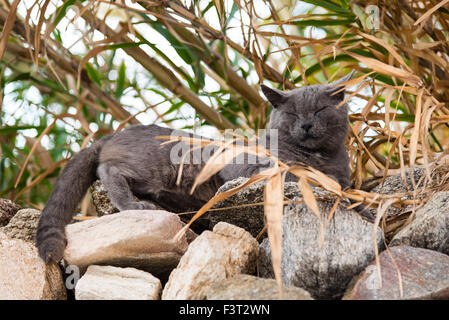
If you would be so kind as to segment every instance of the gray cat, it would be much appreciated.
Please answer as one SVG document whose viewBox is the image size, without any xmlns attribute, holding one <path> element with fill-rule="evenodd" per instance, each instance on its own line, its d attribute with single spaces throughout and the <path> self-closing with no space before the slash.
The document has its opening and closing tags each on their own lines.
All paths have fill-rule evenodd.
<svg viewBox="0 0 449 320">
<path fill-rule="evenodd" d="M 176 184 L 179 165 L 173 163 L 170 159 L 172 144 L 161 145 L 161 141 L 155 136 L 169 136 L 174 130 L 153 125 L 137 125 L 103 138 L 75 155 L 64 168 L 42 213 L 36 235 L 36 244 L 41 258 L 47 262 L 61 260 L 66 245 L 65 226 L 69 223 L 77 207 L 91 184 L 99 177 L 105 187 L 112 202 L 119 210 L 140 209 L 154 209 L 154 203 L 174 212 L 194 209 L 198 209 L 211 198 L 223 183 L 241 176 L 249 177 L 260 170 L 270 166 L 270 162 L 262 161 L 256 164 L 230 164 L 197 188 L 191 196 L 190 191 L 195 178 L 202 168 L 202 164 L 185 164 L 180 185 Z M 352 73 L 332 84 L 308 86 L 285 92 L 262 85 L 263 93 L 274 107 L 270 117 L 269 129 L 278 129 L 278 156 L 280 160 L 289 164 L 305 163 L 325 173 L 340 183 L 343 188 L 349 187 L 349 159 L 344 143 L 348 129 L 348 110 L 346 104 L 335 108 L 344 98 L 344 93 L 338 85 L 351 79 Z M 295 176 L 289 175 L 286 180 L 294 180 Z M 267 142 L 271 138 L 268 130 Z M 136 201 L 135 196 L 139 199 L 144 201 Z"/>
</svg>

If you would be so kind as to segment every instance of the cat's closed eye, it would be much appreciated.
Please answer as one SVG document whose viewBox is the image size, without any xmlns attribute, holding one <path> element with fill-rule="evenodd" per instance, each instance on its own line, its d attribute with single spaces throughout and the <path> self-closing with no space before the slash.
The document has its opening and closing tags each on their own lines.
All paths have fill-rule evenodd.
<svg viewBox="0 0 449 320">
<path fill-rule="evenodd" d="M 285 111 L 285 115 L 286 114 L 293 116 L 297 118 L 300 118 L 299 114 L 291 112 Z"/>
<path fill-rule="evenodd" d="M 319 109 L 314 112 L 314 115 L 316 115 L 321 112 L 327 109 L 328 107 L 329 106 L 325 106 Z"/>
</svg>

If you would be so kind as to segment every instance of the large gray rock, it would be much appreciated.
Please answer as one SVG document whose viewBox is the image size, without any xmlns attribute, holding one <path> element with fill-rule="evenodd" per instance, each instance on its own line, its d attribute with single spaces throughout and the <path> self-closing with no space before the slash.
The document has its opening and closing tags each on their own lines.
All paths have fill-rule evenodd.
<svg viewBox="0 0 449 320">
<path fill-rule="evenodd" d="M 0 198 L 0 227 L 7 225 L 10 220 L 17 212 L 17 211 L 21 209 L 22 208 L 10 200 L 6 199 Z"/>
<path fill-rule="evenodd" d="M 176 214 L 158 210 L 130 210 L 68 225 L 66 229 L 68 244 L 64 254 L 65 261 L 70 265 L 77 265 L 83 272 L 90 264 L 107 265 L 123 267 L 133 267 L 150 272 L 155 275 L 165 276 L 176 266 L 184 253 L 187 249 L 189 241 L 196 236 L 190 231 L 177 242 L 172 239 L 182 229 L 184 225 Z"/>
<path fill-rule="evenodd" d="M 258 254 L 258 243 L 249 233 L 242 229 L 233 225 L 227 223 L 221 222 L 214 227 L 213 232 L 209 231 L 205 231 L 193 241 L 180 261 L 178 266 L 170 275 L 169 280 L 163 291 L 162 300 L 181 300 L 204 299 L 206 296 L 206 290 L 212 284 L 218 281 L 243 273 L 254 273 Z"/>
<path fill-rule="evenodd" d="M 232 196 L 217 203 L 213 208 L 220 208 L 233 207 L 229 209 L 210 212 L 208 216 L 211 228 L 221 221 L 229 223 L 240 227 L 251 233 L 252 237 L 257 237 L 264 227 L 265 223 L 264 214 L 264 209 L 263 205 L 247 206 L 236 208 L 238 206 L 250 204 L 261 203 L 264 201 L 264 187 L 267 182 L 259 182 L 244 189 Z M 284 197 L 291 200 L 295 197 L 300 196 L 297 183 L 293 182 L 286 182 L 284 185 Z M 217 190 L 218 194 L 236 187 L 246 182 L 248 178 L 241 177 L 227 182 Z M 264 237 L 267 237 L 265 232 Z"/>
<path fill-rule="evenodd" d="M 161 289 L 161 284 L 160 280 L 156 278 L 149 273 L 133 268 L 123 268 L 108 266 L 99 266 L 93 265 L 88 267 L 87 271 L 77 282 L 75 290 L 75 298 L 78 300 L 159 300 Z"/>
<path fill-rule="evenodd" d="M 449 256 L 432 250 L 417 248 L 406 246 L 397 246 L 381 253 L 379 257 L 381 278 L 378 277 L 379 270 L 375 260 L 357 277 L 352 281 L 343 299 L 352 300 L 389 300 L 404 299 L 408 300 L 421 299 L 449 299 Z M 402 286 L 402 297 L 400 289 Z"/>
<path fill-rule="evenodd" d="M 418 209 L 415 213 L 414 219 L 394 236 L 389 246 L 400 245 L 406 245 L 430 249 L 449 254 L 449 192 L 438 192 L 422 207 Z"/>
<path fill-rule="evenodd" d="M 35 236 L 39 220 L 41 215 L 41 211 L 34 209 L 28 208 L 19 210 L 11 219 L 8 224 L 4 227 L 0 228 L 0 231 L 12 238 L 19 239 L 35 243 Z"/>
<path fill-rule="evenodd" d="M 316 299 L 334 299 L 342 296 L 347 285 L 353 277 L 362 271 L 375 257 L 375 243 L 379 249 L 383 250 L 383 233 L 380 228 L 374 229 L 374 225 L 362 219 L 356 212 L 349 210 L 343 205 L 339 205 L 335 211 L 331 220 L 324 228 L 324 240 L 320 248 L 320 223 L 318 217 L 304 203 L 297 205 L 289 205 L 284 208 L 283 224 L 282 259 L 282 277 L 285 284 L 297 286 L 307 290 Z M 260 259 L 259 263 L 261 277 L 274 277 L 271 262 L 271 253 L 268 238 L 260 244 Z M 325 224 L 336 197 L 320 189 L 314 187 L 314 193 L 317 198 L 322 220 Z M 297 202 L 302 198 L 295 198 Z"/>
<path fill-rule="evenodd" d="M 56 264 L 46 264 L 39 258 L 37 250 L 34 245 L 22 240 L 10 238 L 4 234 L 0 232 L 0 300 L 53 300 L 66 298 L 66 291 L 61 271 Z"/>
<path fill-rule="evenodd" d="M 241 274 L 234 277 L 213 283 L 206 292 L 206 300 L 276 300 L 281 298 L 279 294 L 278 286 L 276 280 L 261 278 L 249 275 L 245 275 Z M 282 291 L 282 300 L 313 300 L 309 293 L 301 288 L 290 286 L 283 286 Z"/>
</svg>

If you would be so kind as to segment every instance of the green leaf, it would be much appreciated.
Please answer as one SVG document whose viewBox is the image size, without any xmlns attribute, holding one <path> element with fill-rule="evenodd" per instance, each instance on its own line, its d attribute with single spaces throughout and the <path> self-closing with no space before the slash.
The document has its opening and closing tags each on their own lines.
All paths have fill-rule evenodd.
<svg viewBox="0 0 449 320">
<path fill-rule="evenodd" d="M 142 41 L 138 42 L 126 42 L 117 44 L 113 44 L 105 46 L 105 50 L 107 49 L 114 50 L 118 49 L 122 49 L 126 48 L 139 46 L 146 43 L 145 41 Z"/>
<path fill-rule="evenodd" d="M 124 61 L 122 61 L 118 73 L 117 85 L 115 93 L 115 98 L 119 99 L 122 95 L 124 90 L 126 75 L 126 67 L 124 63 Z"/>
<path fill-rule="evenodd" d="M 181 58 L 188 64 L 192 64 L 195 58 L 195 56 L 189 47 L 184 45 L 174 36 L 158 21 L 154 21 L 149 19 L 147 15 L 143 15 L 146 19 L 153 29 L 160 33 L 171 45 L 176 51 Z"/>
<path fill-rule="evenodd" d="M 87 0 L 69 0 L 65 2 L 64 3 L 64 4 L 55 11 L 56 13 L 56 17 L 53 23 L 56 27 L 62 19 L 63 18 L 65 17 L 70 6 L 76 5 L 74 4 L 77 2 L 82 3 L 86 1 Z"/>
<path fill-rule="evenodd" d="M 285 24 L 297 25 L 296 26 L 304 27 L 311 26 L 318 27 L 327 26 L 331 26 L 348 25 L 355 22 L 355 19 L 351 18 L 353 19 L 321 19 L 323 20 L 312 19 L 293 21 L 291 21 Z"/>
<path fill-rule="evenodd" d="M 321 63 L 326 67 L 327 67 L 335 63 L 337 63 L 343 61 L 352 61 L 357 62 L 357 60 L 350 56 L 345 54 L 340 54 L 335 57 L 335 60 L 333 57 L 329 57 L 321 60 Z M 305 72 L 306 77 L 308 77 L 316 73 L 317 72 L 321 71 L 321 66 L 318 62 L 307 69 Z M 302 77 L 301 75 L 294 79 L 293 83 L 297 83 L 303 80 Z"/>
<path fill-rule="evenodd" d="M 85 65 L 89 78 L 93 81 L 100 86 L 101 86 L 102 77 L 100 73 L 93 67 L 91 63 L 87 62 Z"/>
<path fill-rule="evenodd" d="M 24 125 L 19 125 L 17 126 L 8 126 L 0 127 L 0 134 L 5 135 L 7 135 L 18 131 L 32 129 L 42 130 L 46 128 L 43 126 Z"/>
<path fill-rule="evenodd" d="M 185 102 L 183 101 L 179 101 L 179 102 L 172 104 L 172 106 L 165 112 L 164 112 L 163 116 L 167 115 L 177 110 L 179 110 L 179 108 L 183 105 L 184 105 Z"/>
<path fill-rule="evenodd" d="M 212 1 L 210 1 L 206 7 L 201 13 L 201 16 L 204 17 L 204 15 L 210 8 L 214 7 L 214 2 Z"/>
<path fill-rule="evenodd" d="M 350 12 L 348 9 L 338 5 L 338 4 L 328 0 L 303 0 L 303 2 L 309 3 L 317 6 L 322 7 L 331 11 L 333 11 L 339 13 L 346 13 Z"/>
<path fill-rule="evenodd" d="M 227 26 L 234 16 L 238 9 L 238 5 L 234 2 L 228 17 L 227 18 L 226 25 L 224 26 Z"/>
<path fill-rule="evenodd" d="M 52 33 L 54 37 L 58 42 L 62 43 L 62 39 L 60 30 L 56 29 L 52 32 Z"/>
<path fill-rule="evenodd" d="M 30 72 L 26 72 L 24 73 L 14 74 L 10 76 L 10 77 L 5 80 L 6 83 L 18 81 L 23 80 L 29 80 L 31 79 L 31 75 Z"/>
</svg>

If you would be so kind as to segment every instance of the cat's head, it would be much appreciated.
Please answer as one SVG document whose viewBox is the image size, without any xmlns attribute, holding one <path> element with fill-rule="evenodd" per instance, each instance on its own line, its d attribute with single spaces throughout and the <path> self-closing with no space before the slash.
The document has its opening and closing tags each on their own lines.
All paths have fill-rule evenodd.
<svg viewBox="0 0 449 320">
<path fill-rule="evenodd" d="M 348 81 L 352 76 L 354 72 L 330 84 L 306 86 L 288 91 L 283 91 L 262 85 L 262 90 L 264 94 L 274 107 L 270 117 L 269 128 L 278 130 L 280 139 L 287 140 L 291 144 L 295 144 L 311 150 L 324 149 L 331 150 L 339 146 L 344 142 L 348 129 L 348 108 L 346 103 L 336 108 L 344 99 L 344 91 L 337 92 L 342 89 L 341 83 Z"/>
</svg>

